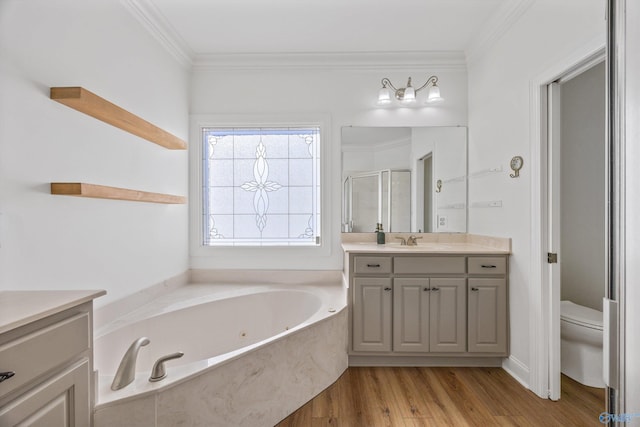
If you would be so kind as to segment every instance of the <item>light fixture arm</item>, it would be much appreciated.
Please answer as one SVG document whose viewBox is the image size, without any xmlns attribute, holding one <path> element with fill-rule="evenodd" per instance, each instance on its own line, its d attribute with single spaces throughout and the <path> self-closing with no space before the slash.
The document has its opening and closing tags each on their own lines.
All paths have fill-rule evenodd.
<svg viewBox="0 0 640 427">
<path fill-rule="evenodd" d="M 428 86 L 430 83 L 431 85 L 436 86 L 437 81 L 438 83 L 438 77 L 434 75 L 431 75 L 424 84 L 418 88 L 414 89 L 416 93 Z"/>
<path fill-rule="evenodd" d="M 381 81 L 383 87 L 389 87 L 396 91 L 398 90 L 392 83 L 389 79 L 385 77 Z"/>
</svg>

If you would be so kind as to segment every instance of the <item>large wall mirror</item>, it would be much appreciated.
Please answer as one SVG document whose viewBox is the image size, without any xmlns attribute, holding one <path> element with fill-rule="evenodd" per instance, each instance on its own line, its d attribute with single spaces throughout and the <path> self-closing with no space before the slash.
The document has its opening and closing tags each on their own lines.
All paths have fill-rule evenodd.
<svg viewBox="0 0 640 427">
<path fill-rule="evenodd" d="M 467 127 L 360 127 L 350 126 L 342 128 L 341 142 L 342 152 L 342 232 L 374 232 L 378 223 L 383 224 L 383 230 L 390 232 L 467 232 Z"/>
</svg>

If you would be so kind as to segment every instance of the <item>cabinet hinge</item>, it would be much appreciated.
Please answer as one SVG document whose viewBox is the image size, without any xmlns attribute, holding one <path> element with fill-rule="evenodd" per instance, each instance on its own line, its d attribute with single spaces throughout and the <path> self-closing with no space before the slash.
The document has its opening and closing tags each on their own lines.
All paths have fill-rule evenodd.
<svg viewBox="0 0 640 427">
<path fill-rule="evenodd" d="M 550 252 L 546 255 L 548 255 L 548 262 L 549 264 L 553 264 L 558 262 L 558 257 L 557 253 L 550 253 Z"/>
</svg>

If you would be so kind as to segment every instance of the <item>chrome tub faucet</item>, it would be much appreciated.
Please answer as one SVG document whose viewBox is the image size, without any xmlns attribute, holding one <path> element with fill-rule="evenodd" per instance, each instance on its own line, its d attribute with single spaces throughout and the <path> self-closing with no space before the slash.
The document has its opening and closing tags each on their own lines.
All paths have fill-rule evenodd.
<svg viewBox="0 0 640 427">
<path fill-rule="evenodd" d="M 134 341 L 127 350 L 121 361 L 111 386 L 111 389 L 115 391 L 125 387 L 135 379 L 135 371 L 138 352 L 142 346 L 147 346 L 150 342 L 149 338 L 145 337 L 141 337 Z"/>
</svg>

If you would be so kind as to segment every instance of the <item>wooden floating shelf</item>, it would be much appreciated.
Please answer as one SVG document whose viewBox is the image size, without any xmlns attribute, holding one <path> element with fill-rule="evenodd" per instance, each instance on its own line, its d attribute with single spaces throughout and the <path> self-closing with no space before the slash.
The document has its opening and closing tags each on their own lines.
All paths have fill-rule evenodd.
<svg viewBox="0 0 640 427">
<path fill-rule="evenodd" d="M 140 191 L 85 183 L 51 183 L 51 194 L 56 195 L 63 195 L 83 197 L 122 200 L 157 203 L 168 204 L 186 204 L 186 197 L 166 194 Z"/>
<path fill-rule="evenodd" d="M 50 98 L 67 106 L 154 143 L 169 149 L 185 150 L 188 147 L 186 142 L 156 126 L 89 91 L 81 87 L 52 87 L 50 90 Z"/>
</svg>

